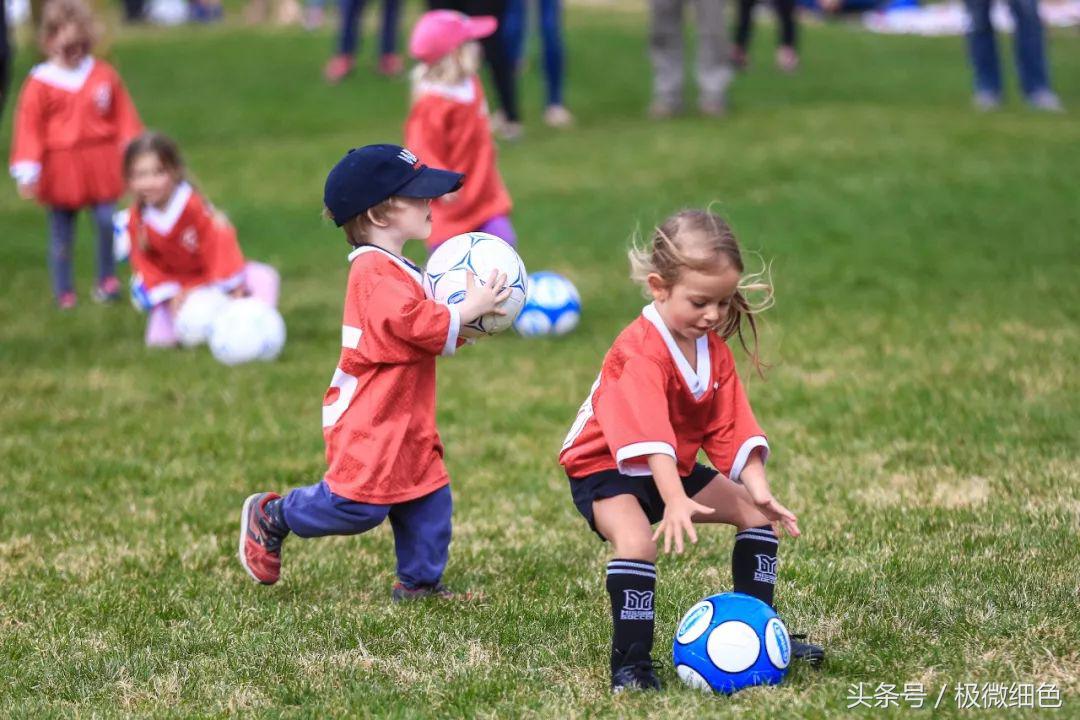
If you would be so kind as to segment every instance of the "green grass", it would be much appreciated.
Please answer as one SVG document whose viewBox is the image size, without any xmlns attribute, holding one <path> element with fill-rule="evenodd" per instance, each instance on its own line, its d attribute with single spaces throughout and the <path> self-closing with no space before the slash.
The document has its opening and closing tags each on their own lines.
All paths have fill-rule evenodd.
<svg viewBox="0 0 1080 720">
<path fill-rule="evenodd" d="M 337 359 L 346 245 L 319 217 L 323 175 L 347 146 L 399 138 L 407 86 L 363 74 L 332 90 L 316 80 L 330 37 L 224 28 L 145 31 L 118 36 L 112 51 L 147 123 L 176 135 L 202 188 L 237 223 L 247 254 L 280 267 L 289 344 L 277 363 L 227 369 L 204 352 L 149 352 L 142 345 L 142 318 L 125 306 L 101 308 L 85 302 L 92 270 L 89 233 L 80 237 L 78 278 L 84 304 L 68 315 L 52 310 L 44 264 L 43 214 L 0 185 L 0 479 L 0 716 L 188 715 L 521 717 L 832 717 L 846 714 L 850 684 L 923 682 L 932 698 L 944 682 L 1057 683 L 1065 703 L 1060 717 L 1076 716 L 1080 689 L 1078 387 L 1080 351 L 1080 123 L 1014 108 L 983 117 L 970 111 L 962 40 L 877 37 L 843 28 L 806 28 L 804 70 L 790 78 L 771 69 L 769 28 L 758 39 L 753 69 L 733 87 L 733 115 L 721 123 L 690 117 L 659 125 L 643 120 L 649 83 L 643 15 L 574 7 L 570 17 L 569 101 L 581 122 L 564 134 L 529 123 L 527 139 L 500 154 L 527 265 L 569 274 L 584 294 L 585 316 L 577 332 L 561 340 L 493 339 L 440 364 L 439 421 L 456 495 L 455 537 L 447 581 L 484 594 L 470 606 L 391 606 L 393 543 L 387 527 L 359 537 L 287 542 L 283 581 L 271 589 L 251 583 L 234 558 L 237 511 L 247 493 L 315 483 L 324 469 L 319 402 Z M 555 454 L 611 340 L 644 304 L 626 277 L 626 240 L 677 208 L 710 203 L 729 218 L 744 246 L 771 260 L 779 304 L 768 314 L 762 342 L 772 367 L 765 382 L 747 376 L 749 392 L 774 449 L 769 470 L 776 494 L 800 515 L 805 537 L 785 544 L 778 597 L 788 624 L 827 646 L 831 660 L 821 673 L 797 667 L 784 686 L 713 699 L 682 689 L 668 667 L 663 695 L 610 697 L 606 684 L 608 617 L 602 583 L 604 550 L 574 511 Z M 715 528 L 689 554 L 660 560 L 658 655 L 664 655 L 680 613 L 702 596 L 729 588 L 730 528 Z M 1074 36 L 1057 34 L 1050 47 L 1054 72 L 1065 103 L 1080 107 L 1080 49 Z M 533 72 L 522 87 L 529 118 L 538 116 L 540 88 Z M 938 715 L 960 716 L 950 686 Z"/>
</svg>

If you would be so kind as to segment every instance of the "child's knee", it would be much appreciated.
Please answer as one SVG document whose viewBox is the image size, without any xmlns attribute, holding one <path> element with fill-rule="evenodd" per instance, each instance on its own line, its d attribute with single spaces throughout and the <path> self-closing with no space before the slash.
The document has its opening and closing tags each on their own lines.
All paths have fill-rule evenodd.
<svg viewBox="0 0 1080 720">
<path fill-rule="evenodd" d="M 657 557 L 657 545 L 648 534 L 643 536 L 632 536 L 617 538 L 612 542 L 615 556 L 621 559 L 655 562 Z"/>
</svg>

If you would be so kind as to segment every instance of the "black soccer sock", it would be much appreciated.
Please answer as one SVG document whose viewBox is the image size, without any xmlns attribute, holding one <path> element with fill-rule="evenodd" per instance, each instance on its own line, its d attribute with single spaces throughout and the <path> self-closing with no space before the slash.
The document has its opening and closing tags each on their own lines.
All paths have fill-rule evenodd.
<svg viewBox="0 0 1080 720">
<path fill-rule="evenodd" d="M 653 602 L 656 580 L 655 565 L 647 561 L 614 559 L 607 564 L 606 586 L 611 601 L 613 625 L 612 650 L 612 670 L 615 671 L 616 651 L 623 655 L 633 644 L 638 644 L 646 654 L 651 653 L 654 629 L 654 613 Z"/>
<path fill-rule="evenodd" d="M 284 498 L 277 498 L 268 502 L 264 507 L 264 511 L 274 525 L 271 531 L 283 537 L 289 534 L 290 528 L 285 520 L 282 506 Z"/>
<path fill-rule="evenodd" d="M 772 606 L 777 573 L 778 538 L 769 524 L 741 531 L 736 534 L 731 560 L 734 591 L 753 596 Z"/>
</svg>

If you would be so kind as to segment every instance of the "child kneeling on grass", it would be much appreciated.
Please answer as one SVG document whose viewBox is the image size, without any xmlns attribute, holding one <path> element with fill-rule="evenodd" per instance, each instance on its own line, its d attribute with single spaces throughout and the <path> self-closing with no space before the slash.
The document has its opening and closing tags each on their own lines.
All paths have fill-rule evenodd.
<svg viewBox="0 0 1080 720">
<path fill-rule="evenodd" d="M 736 239 L 724 220 L 707 211 L 689 210 L 677 213 L 661 225 L 646 248 L 630 250 L 633 278 L 646 287 L 654 301 L 619 335 L 603 361 L 602 370 L 563 444 L 559 460 L 568 474 L 573 501 L 592 529 L 613 546 L 614 558 L 608 563 L 606 584 L 612 610 L 611 686 L 617 692 L 627 688 L 660 689 L 651 658 L 654 626 L 653 600 L 656 582 L 657 537 L 663 536 L 665 552 L 683 550 L 683 533 L 696 543 L 695 523 L 725 523 L 737 527 L 731 563 L 734 589 L 773 605 L 778 539 L 773 526 L 779 524 L 794 538 L 800 534 L 796 517 L 773 497 L 763 468 L 769 447 L 746 398 L 726 339 L 736 334 L 742 342 L 744 320 L 754 336 L 753 361 L 758 364 L 755 314 L 743 291 L 769 287 L 742 277 L 744 266 Z M 793 640 L 792 656 L 819 664 L 825 655 L 820 647 Z M 695 461 L 702 448 L 719 471 Z"/>
<path fill-rule="evenodd" d="M 350 151 L 328 174 L 323 198 L 328 213 L 353 247 L 345 300 L 340 359 L 323 403 L 322 420 L 329 469 L 320 483 L 292 490 L 283 497 L 269 491 L 248 496 L 241 514 L 239 559 L 247 573 L 259 583 L 272 584 L 279 579 L 282 541 L 291 532 L 301 537 L 359 534 L 372 529 L 389 517 L 394 532 L 398 577 L 391 594 L 395 601 L 433 596 L 446 599 L 454 596 L 442 583 L 451 536 L 451 496 L 442 445 L 435 424 L 435 357 L 456 351 L 460 326 L 493 311 L 509 296 L 505 275 L 493 272 L 486 285 L 477 285 L 470 274 L 465 300 L 449 307 L 424 296 L 421 270 L 400 254 L 407 239 L 426 239 L 431 231 L 431 200 L 461 187 L 463 175 L 422 165 L 410 151 L 396 145 L 373 145 Z"/>
</svg>

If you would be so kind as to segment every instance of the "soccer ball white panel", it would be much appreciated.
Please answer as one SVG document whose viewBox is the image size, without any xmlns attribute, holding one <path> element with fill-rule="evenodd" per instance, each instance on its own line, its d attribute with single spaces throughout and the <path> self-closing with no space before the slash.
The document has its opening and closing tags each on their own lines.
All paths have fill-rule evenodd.
<svg viewBox="0 0 1080 720">
<path fill-rule="evenodd" d="M 466 338 L 499 333 L 511 326 L 524 305 L 528 287 L 528 277 L 523 262 L 511 246 L 496 236 L 486 233 L 475 232 L 454 236 L 443 243 L 430 255 L 425 271 L 425 290 L 430 297 L 449 306 L 465 300 L 468 272 L 474 273 L 476 284 L 486 285 L 493 269 L 506 274 L 510 296 L 500 307 L 507 315 L 489 314 L 463 325 L 460 334 Z"/>
<path fill-rule="evenodd" d="M 174 326 L 179 340 L 186 347 L 192 347 L 208 341 L 213 323 L 229 301 L 228 296 L 216 287 L 199 287 L 189 293 L 177 313 Z"/>
<path fill-rule="evenodd" d="M 676 669 L 678 677 L 688 686 L 694 689 L 710 692 L 712 689 L 704 677 L 692 668 L 685 665 L 678 665 Z"/>
<path fill-rule="evenodd" d="M 754 629 L 746 623 L 738 621 L 727 621 L 717 626 L 710 634 L 707 643 L 707 652 L 710 659 L 719 669 L 731 673 L 738 673 L 751 667 L 758 658 L 760 651 L 760 641 Z"/>
<path fill-rule="evenodd" d="M 209 343 L 212 354 L 219 361 L 229 366 L 258 360 L 267 361 L 274 360 L 280 353 L 286 340 L 286 329 L 283 319 L 277 310 L 254 298 L 244 298 L 230 301 L 214 323 Z"/>
<path fill-rule="evenodd" d="M 713 615 L 713 604 L 706 600 L 695 604 L 684 616 L 677 630 L 675 639 L 677 643 L 686 644 L 694 642 L 706 632 L 710 626 Z"/>
<path fill-rule="evenodd" d="M 580 320 L 581 306 L 579 293 L 568 279 L 556 273 L 548 271 L 540 271 L 529 275 L 528 293 L 522 313 L 515 325 L 517 332 L 526 337 L 566 334 L 575 328 Z"/>
<path fill-rule="evenodd" d="M 770 662 L 776 667 L 780 669 L 786 668 L 790 661 L 790 638 L 787 630 L 783 622 L 777 618 L 772 618 L 767 622 L 764 634 L 765 646 Z"/>
</svg>

